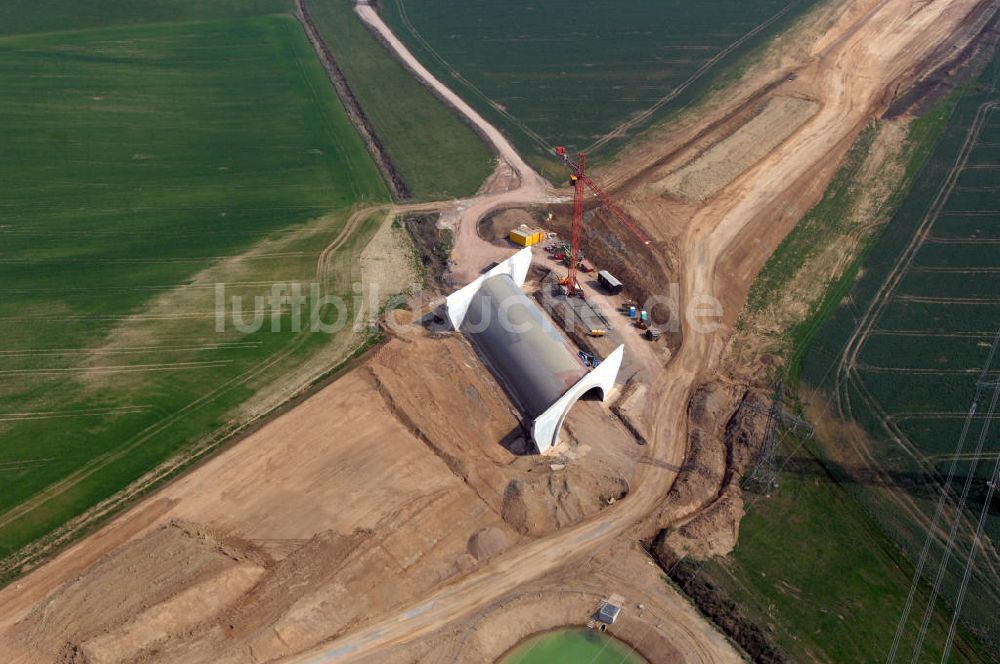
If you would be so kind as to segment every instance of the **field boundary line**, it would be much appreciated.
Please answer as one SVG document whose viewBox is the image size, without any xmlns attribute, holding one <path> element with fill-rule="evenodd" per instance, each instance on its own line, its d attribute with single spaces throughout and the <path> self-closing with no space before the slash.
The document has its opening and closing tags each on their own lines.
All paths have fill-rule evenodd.
<svg viewBox="0 0 1000 664">
<path fill-rule="evenodd" d="M 400 16 L 407 30 L 421 45 L 429 54 L 443 66 L 448 74 L 474 94 L 486 102 L 490 107 L 517 127 L 538 145 L 550 154 L 554 151 L 554 146 L 550 145 L 544 138 L 515 116 L 510 113 L 500 104 L 487 95 L 479 88 L 467 79 L 442 56 L 431 45 L 416 28 L 410 19 L 405 6 L 405 0 L 392 0 L 398 8 Z"/>
<path fill-rule="evenodd" d="M 989 113 L 1000 104 L 992 100 L 981 105 L 958 156 L 947 177 L 909 243 L 879 288 L 845 346 L 835 380 L 834 390 L 837 397 L 835 401 L 842 416 L 851 416 L 850 402 L 846 382 L 850 380 L 850 370 L 855 365 L 862 346 L 907 272 L 924 240 L 940 214 L 980 134 Z"/>
<path fill-rule="evenodd" d="M 976 368 L 956 369 L 942 369 L 911 367 L 892 367 L 868 364 L 862 362 L 857 365 L 856 369 L 859 374 L 862 372 L 881 373 L 913 374 L 920 375 L 953 375 L 976 374 L 981 370 Z"/>
<path fill-rule="evenodd" d="M 405 200 L 411 198 L 411 194 L 405 182 L 352 89 L 346 77 L 313 21 L 305 0 L 295 0 L 295 15 L 303 29 L 352 124 L 363 140 L 372 158 L 382 175 L 394 198 L 398 200 Z"/>
<path fill-rule="evenodd" d="M 622 136 L 637 125 L 647 120 L 665 105 L 683 93 L 699 80 L 724 58 L 789 12 L 794 6 L 799 4 L 802 0 L 793 0 L 775 14 L 748 32 L 707 61 L 686 80 L 648 108 L 629 120 L 619 125 L 587 147 L 582 151 L 590 152 L 600 149 L 611 141 Z"/>
</svg>

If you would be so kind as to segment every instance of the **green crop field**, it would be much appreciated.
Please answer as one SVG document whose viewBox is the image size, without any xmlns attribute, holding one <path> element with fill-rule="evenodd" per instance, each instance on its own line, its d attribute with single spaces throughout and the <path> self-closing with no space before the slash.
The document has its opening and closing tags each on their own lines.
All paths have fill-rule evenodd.
<svg viewBox="0 0 1000 664">
<path fill-rule="evenodd" d="M 896 549 L 845 488 L 853 482 L 843 470 L 816 455 L 814 442 L 804 441 L 787 431 L 783 436 L 784 444 L 780 488 L 768 497 L 752 495 L 736 549 L 729 556 L 709 562 L 694 570 L 698 577 L 714 585 L 739 606 L 740 611 L 758 625 L 765 626 L 792 662 L 834 662 L 838 664 L 882 661 L 892 642 L 899 614 L 898 607 L 906 600 L 913 567 Z M 935 611 L 928 630 L 926 658 L 919 661 L 939 661 L 948 629 L 949 612 Z M 984 662 L 980 647 L 962 632 L 952 662 Z M 928 588 L 924 583 L 917 588 L 920 601 L 929 597 Z M 920 624 L 919 616 L 910 616 L 911 633 Z"/>
<path fill-rule="evenodd" d="M 140 24 L 226 20 L 290 12 L 290 0 L 170 0 L 154 2 L 144 2 L 137 0 L 89 0 L 83 3 L 72 0 L 5 0 L 0 6 L 0 35 L 8 35 L 76 30 Z"/>
<path fill-rule="evenodd" d="M 747 505 L 736 548 L 730 555 L 702 564 L 684 560 L 670 570 L 675 581 L 721 624 L 754 624 L 790 661 L 847 662 L 883 661 L 894 640 L 898 621 L 910 591 L 915 565 L 886 532 L 898 535 L 901 528 L 885 528 L 889 513 L 879 492 L 891 481 L 923 504 L 934 499 L 934 489 L 919 472 L 911 471 L 905 451 L 883 447 L 878 450 L 879 468 L 859 467 L 852 461 L 837 462 L 849 442 L 837 439 L 831 447 L 829 430 L 822 428 L 822 443 L 782 429 L 778 461 L 781 470 L 778 490 L 745 494 Z M 882 127 L 870 127 L 861 133 L 819 203 L 802 218 L 755 279 L 741 325 L 748 334 L 760 334 L 759 317 L 788 289 L 799 292 L 822 253 L 846 236 L 856 243 L 854 259 L 807 302 L 808 311 L 775 333 L 769 318 L 765 326 L 775 338 L 775 352 L 785 358 L 784 379 L 794 393 L 805 359 L 813 376 L 831 368 L 831 358 L 818 358 L 810 341 L 849 291 L 866 253 L 879 237 L 877 229 L 858 234 L 858 225 L 886 219 L 902 204 L 947 125 L 957 102 L 948 98 L 908 125 L 907 139 L 899 147 L 897 179 L 877 211 L 858 218 L 855 205 L 867 187 L 875 187 L 862 166 Z M 936 372 L 960 371 L 970 364 L 983 363 L 989 350 L 959 334 L 938 338 L 929 358 L 926 352 L 899 353 L 901 345 L 915 350 L 922 339 L 875 332 L 867 339 L 866 360 L 872 379 L 892 382 L 898 372 L 933 366 Z M 939 389 L 938 374 L 914 373 L 906 391 L 887 391 L 886 399 L 899 406 L 895 416 L 899 425 L 949 422 L 938 413 L 932 421 L 905 410 L 911 398 Z M 938 661 L 947 639 L 951 610 L 946 603 L 938 603 L 930 615 L 921 661 Z M 922 611 L 908 614 L 899 646 L 907 661 L 923 619 L 922 608 L 931 595 L 931 584 L 922 579 L 914 586 L 914 602 Z M 951 661 L 989 662 L 989 648 L 966 626 L 959 628 Z M 743 629 L 736 632 L 749 649 L 759 651 L 759 661 L 768 661 L 770 646 Z M 936 281 L 938 289 L 956 288 L 960 281 Z M 924 448 L 929 457 L 954 449 L 951 442 L 948 449 Z M 967 294 L 979 288 L 966 280 Z M 847 306 L 857 309 L 860 301 L 851 298 Z M 907 537 L 915 531 L 903 521 Z M 934 440 L 941 440 L 936 432 L 925 432 Z"/>
<path fill-rule="evenodd" d="M 307 8 L 394 163 L 414 197 L 428 201 L 474 194 L 492 172 L 493 156 L 478 135 L 429 91 L 380 44 L 352 10 L 353 0 L 309 0 Z"/>
<path fill-rule="evenodd" d="M 690 2 L 679 0 L 635 0 L 625 3 L 608 0 L 585 0 L 573 4 L 474 0 L 460 3 L 444 3 L 431 0 L 386 0 L 380 4 L 383 17 L 422 62 L 512 138 L 521 151 L 542 168 L 548 161 L 551 145 L 564 145 L 606 156 L 648 126 L 698 98 L 726 70 L 814 4 L 816 0 L 763 0 L 750 3 L 733 0 Z"/>
<path fill-rule="evenodd" d="M 220 442 L 236 420 L 248 420 L 367 341 L 367 327 L 334 335 L 293 329 L 294 307 L 278 299 L 254 332 L 254 296 L 270 297 L 273 284 L 320 284 L 320 295 L 348 295 L 359 276 L 358 256 L 378 227 L 380 217 L 351 216 L 356 209 L 389 202 L 388 192 L 287 3 L 210 0 L 145 3 L 105 0 L 98 3 L 20 3 L 2 29 L 45 32 L 0 36 L 0 182 L 0 487 L 0 578 L 14 572 L 15 552 L 107 498 L 169 458 Z M 217 282 L 225 284 L 223 301 L 231 309 L 230 296 L 243 296 L 242 332 L 229 317 L 216 320 Z M 300 319 L 357 311 L 350 299 L 341 309 L 321 301 L 305 304 Z"/>
<path fill-rule="evenodd" d="M 1000 603 L 1000 492 L 992 491 L 986 481 L 1000 469 L 1000 444 L 994 382 L 1000 379 L 1000 352 L 993 349 L 1000 322 L 1000 98 L 996 92 L 1000 63 L 998 55 L 976 83 L 956 93 L 958 99 L 942 136 L 918 179 L 862 266 L 862 275 L 806 354 L 802 379 L 821 390 L 838 416 L 858 422 L 870 433 L 872 462 L 864 473 L 876 472 L 903 490 L 892 501 L 874 484 L 859 481 L 855 492 L 883 530 L 893 537 L 922 575 L 940 591 L 937 606 L 951 614 L 965 587 L 960 619 L 990 644 L 993 652 L 1000 652 L 1000 624 L 994 619 Z M 971 555 L 976 529 L 982 524 L 982 545 Z M 910 627 L 902 637 L 912 643 L 920 627 Z M 926 601 L 916 601 L 910 612 L 922 616 Z"/>
</svg>

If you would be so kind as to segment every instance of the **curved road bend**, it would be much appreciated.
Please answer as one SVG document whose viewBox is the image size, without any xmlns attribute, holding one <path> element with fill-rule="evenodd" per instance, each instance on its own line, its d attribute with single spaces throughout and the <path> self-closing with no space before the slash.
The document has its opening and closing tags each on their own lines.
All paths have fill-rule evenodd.
<svg viewBox="0 0 1000 664">
<path fill-rule="evenodd" d="M 932 1 L 915 10 L 910 0 L 866 0 L 875 7 L 859 19 L 838 23 L 833 44 L 824 49 L 822 62 L 812 58 L 821 110 L 791 138 L 700 211 L 690 224 L 681 245 L 685 259 L 684 294 L 689 302 L 695 293 L 717 293 L 716 271 L 721 259 L 741 242 L 750 223 L 770 213 L 775 201 L 793 192 L 795 185 L 868 120 L 886 88 L 956 29 L 978 0 Z M 493 600 L 610 542 L 654 510 L 675 479 L 675 472 L 640 463 L 634 492 L 625 500 L 583 522 L 512 550 L 407 608 L 286 661 L 318 663 L 350 661 L 426 635 L 489 604 Z M 651 438 L 651 455 L 658 461 L 680 466 L 686 447 L 686 407 L 699 378 L 719 360 L 725 336 L 720 331 L 696 334 L 685 328 L 685 341 L 671 365 L 655 380 L 650 393 L 659 395 Z M 472 199 L 463 212 L 461 226 L 474 235 L 478 217 L 499 205 L 535 203 L 549 194 L 547 184 L 524 163 L 503 136 L 417 62 L 370 7 L 361 4 L 356 9 L 425 83 L 432 86 L 482 129 L 500 153 L 521 176 L 521 187 L 511 192 Z"/>
</svg>

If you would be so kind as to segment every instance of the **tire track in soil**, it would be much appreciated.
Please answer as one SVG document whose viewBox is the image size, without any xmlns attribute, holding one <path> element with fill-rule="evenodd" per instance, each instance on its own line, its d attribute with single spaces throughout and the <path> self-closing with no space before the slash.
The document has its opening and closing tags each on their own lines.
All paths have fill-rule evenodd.
<svg viewBox="0 0 1000 664">
<path fill-rule="evenodd" d="M 124 489 L 75 518 L 46 537 L 15 552 L 0 562 L 0 579 L 71 541 L 103 519 L 118 510 L 180 470 L 208 454 L 274 412 L 280 410 L 280 405 L 270 411 L 242 421 L 230 421 L 209 435 L 186 454 L 181 454 L 160 465 Z M 231 391 L 249 383 L 300 349 L 308 339 L 309 331 L 304 330 L 285 348 L 242 373 L 225 382 L 163 419 L 141 431 L 123 446 L 93 459 L 72 474 L 0 516 L 0 529 L 8 525 L 70 490 L 95 473 L 127 455 L 133 450 L 186 416 Z M 324 264 L 332 253 L 350 238 L 362 220 L 386 206 L 382 205 L 363 209 L 354 213 L 334 240 L 322 252 L 317 265 L 317 276 L 325 276 Z M 348 357 L 358 345 L 350 343 L 341 357 Z M 313 381 L 309 380 L 303 388 Z"/>
<path fill-rule="evenodd" d="M 952 168 L 910 241 L 875 295 L 845 346 L 838 363 L 833 389 L 835 409 L 841 419 L 856 421 L 849 388 L 853 386 L 869 410 L 877 419 L 892 441 L 899 445 L 929 477 L 937 478 L 938 474 L 932 461 L 912 444 L 894 422 L 892 416 L 884 411 L 864 384 L 859 372 L 859 357 L 861 350 L 911 267 L 919 250 L 930 236 L 930 231 L 941 212 L 971 154 L 991 112 L 1000 107 L 1000 102 L 990 101 L 981 105 Z M 943 536 L 939 529 L 933 529 L 929 518 L 908 495 L 902 496 L 892 493 L 891 500 L 912 520 L 940 540 Z M 888 480 L 871 451 L 852 438 L 850 443 L 855 452 L 863 457 L 876 474 Z M 1000 553 L 993 547 L 983 548 L 989 555 L 985 562 L 995 583 L 1000 585 Z"/>
</svg>

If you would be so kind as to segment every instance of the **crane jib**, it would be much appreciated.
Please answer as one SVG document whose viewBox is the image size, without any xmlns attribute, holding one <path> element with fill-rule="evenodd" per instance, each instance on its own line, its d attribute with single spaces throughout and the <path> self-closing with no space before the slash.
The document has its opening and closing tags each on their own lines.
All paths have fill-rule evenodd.
<svg viewBox="0 0 1000 664">
<path fill-rule="evenodd" d="M 570 181 L 574 188 L 574 204 L 573 208 L 571 252 L 568 263 L 568 272 L 564 282 L 570 295 L 582 293 L 577 281 L 577 268 L 579 264 L 581 231 L 582 227 L 585 195 L 584 185 L 589 188 L 607 209 L 644 245 L 649 245 L 651 242 L 632 219 L 627 215 L 601 187 L 585 174 L 586 162 L 586 153 L 578 153 L 579 162 L 575 163 L 570 157 L 565 147 L 557 147 L 554 152 L 571 171 Z"/>
</svg>

